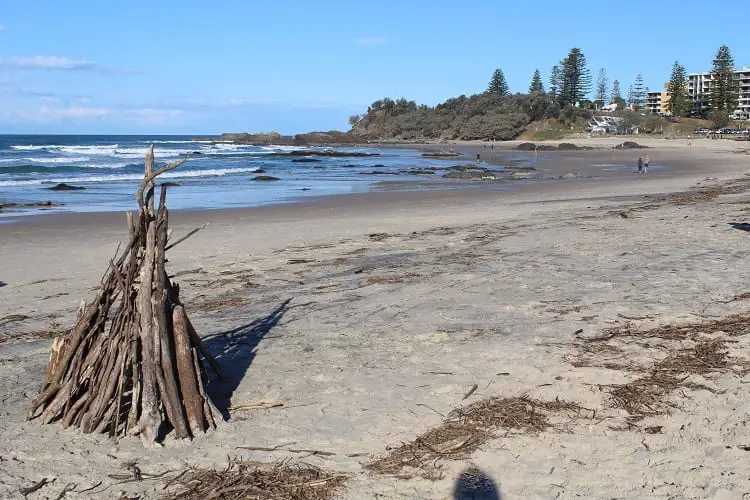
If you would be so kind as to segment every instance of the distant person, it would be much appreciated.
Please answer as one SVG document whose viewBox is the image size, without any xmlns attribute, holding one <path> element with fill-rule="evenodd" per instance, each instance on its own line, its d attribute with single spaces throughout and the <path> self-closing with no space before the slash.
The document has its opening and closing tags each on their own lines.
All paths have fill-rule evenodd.
<svg viewBox="0 0 750 500">
<path fill-rule="evenodd" d="M 481 153 L 477 152 L 476 157 L 476 162 L 479 163 L 480 161 L 480 154 Z"/>
<path fill-rule="evenodd" d="M 650 163 L 650 159 L 648 154 L 646 154 L 644 159 L 644 163 L 643 168 L 644 174 L 647 174 L 649 165 Z"/>
<path fill-rule="evenodd" d="M 641 157 L 638 158 L 637 167 L 637 172 L 640 174 L 644 173 L 643 172 L 643 158 Z"/>
</svg>

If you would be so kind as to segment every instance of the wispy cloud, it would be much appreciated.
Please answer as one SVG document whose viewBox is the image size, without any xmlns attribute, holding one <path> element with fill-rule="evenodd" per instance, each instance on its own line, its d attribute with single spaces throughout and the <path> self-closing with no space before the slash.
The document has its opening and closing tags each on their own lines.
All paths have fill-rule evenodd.
<svg viewBox="0 0 750 500">
<path fill-rule="evenodd" d="M 343 107 L 340 103 L 319 102 L 307 101 L 291 101 L 271 99 L 255 99 L 236 98 L 218 102 L 211 104 L 220 107 L 239 107 L 268 106 L 282 108 L 317 109 L 333 109 Z"/>
<path fill-rule="evenodd" d="M 84 60 L 53 56 L 36 56 L 34 57 L 13 57 L 4 59 L 0 59 L 0 67 L 15 69 L 37 70 L 58 71 L 94 71 L 102 73 L 109 73 L 120 74 L 135 73 L 135 71 L 118 69 L 106 67 L 95 62 Z"/>
<path fill-rule="evenodd" d="M 53 108 L 42 106 L 39 110 L 39 114 L 42 119 L 47 119 L 54 120 L 68 118 L 98 118 L 110 115 L 112 110 L 105 108 L 74 106 L 63 108 Z"/>
<path fill-rule="evenodd" d="M 0 25 L 0 31 L 3 31 L 7 29 L 7 27 L 1 24 Z"/>
<path fill-rule="evenodd" d="M 361 37 L 354 40 L 355 45 L 363 46 L 367 46 L 384 45 L 390 43 L 390 39 L 388 37 L 380 36 L 364 36 L 366 37 Z"/>
<path fill-rule="evenodd" d="M 101 120 L 105 120 L 123 123 L 133 123 L 144 126 L 154 126 L 181 125 L 189 114 L 185 111 L 180 109 L 160 108 L 124 108 L 85 106 L 76 105 L 64 106 L 44 105 L 34 110 L 23 110 L 16 112 L 13 116 L 6 114 L 6 120 L 10 121 L 48 124 L 53 123 L 92 123 Z"/>
</svg>

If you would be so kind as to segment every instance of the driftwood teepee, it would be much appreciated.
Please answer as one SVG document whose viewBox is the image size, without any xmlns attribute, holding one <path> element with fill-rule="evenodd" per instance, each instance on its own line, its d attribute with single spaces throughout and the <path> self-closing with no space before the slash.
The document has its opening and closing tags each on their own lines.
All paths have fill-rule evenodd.
<svg viewBox="0 0 750 500">
<path fill-rule="evenodd" d="M 64 426 L 79 426 L 84 433 L 107 432 L 111 436 L 139 434 L 145 446 L 152 446 L 171 425 L 177 438 L 189 438 L 216 426 L 220 416 L 204 392 L 205 368 L 197 352 L 219 373 L 219 368 L 193 328 L 179 299 L 179 286 L 171 281 L 165 269 L 166 251 L 195 232 L 170 244 L 166 200 L 167 188 L 162 184 L 158 208 L 154 212 L 154 178 L 181 165 L 185 160 L 170 164 L 154 172 L 154 156 L 152 145 L 145 161 L 145 176 L 136 193 L 139 210 L 137 218 L 128 212 L 129 244 L 110 262 L 97 297 L 81 307 L 74 328 L 54 340 L 42 391 L 32 403 L 28 415 L 29 420 L 40 416 L 44 424 L 60 420 Z"/>
</svg>

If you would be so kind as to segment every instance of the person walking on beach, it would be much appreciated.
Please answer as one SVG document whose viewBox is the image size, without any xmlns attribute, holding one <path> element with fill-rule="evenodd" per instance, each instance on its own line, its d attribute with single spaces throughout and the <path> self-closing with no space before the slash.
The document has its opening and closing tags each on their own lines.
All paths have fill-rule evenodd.
<svg viewBox="0 0 750 500">
<path fill-rule="evenodd" d="M 477 152 L 476 157 L 476 162 L 479 163 L 480 161 L 480 154 L 481 153 Z"/>
<path fill-rule="evenodd" d="M 637 172 L 640 174 L 644 173 L 643 172 L 643 158 L 641 157 L 638 158 L 637 167 Z"/>
<path fill-rule="evenodd" d="M 646 154 L 644 160 L 643 170 L 644 174 L 647 174 L 648 172 L 648 168 L 650 163 L 650 159 L 648 154 Z"/>
</svg>

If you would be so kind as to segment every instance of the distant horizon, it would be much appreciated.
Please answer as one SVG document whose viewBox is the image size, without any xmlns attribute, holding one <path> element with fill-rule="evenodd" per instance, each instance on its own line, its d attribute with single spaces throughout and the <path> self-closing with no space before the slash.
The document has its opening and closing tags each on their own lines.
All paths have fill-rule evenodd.
<svg viewBox="0 0 750 500">
<path fill-rule="evenodd" d="M 695 16 L 689 9 L 632 0 L 626 9 L 589 0 L 560 4 L 553 0 L 540 0 L 531 14 L 526 6 L 481 0 L 448 7 L 420 1 L 406 3 L 387 0 L 376 5 L 358 5 L 336 0 L 321 5 L 295 0 L 279 4 L 251 4 L 230 0 L 206 17 L 204 5 L 192 0 L 153 3 L 139 0 L 124 4 L 63 3 L 51 0 L 8 6 L 0 14 L 0 134 L 131 134 L 206 135 L 225 132 L 260 132 L 276 130 L 286 136 L 316 130 L 348 130 L 348 116 L 365 113 L 369 104 L 384 97 L 409 99 L 432 107 L 452 97 L 484 92 L 494 69 L 502 69 L 512 93 L 526 93 L 534 71 L 538 69 L 548 89 L 550 70 L 575 46 L 582 50 L 593 78 L 604 68 L 610 84 L 617 79 L 624 94 L 640 72 L 648 89 L 661 90 L 676 59 L 691 73 L 709 71 L 717 49 L 725 43 L 731 49 L 737 69 L 750 65 L 750 49 L 741 30 L 729 30 L 720 22 L 701 26 L 699 41 L 684 42 Z M 669 19 L 670 29 L 626 21 L 646 13 L 656 19 Z M 632 29 L 632 36 L 620 44 L 602 31 Z M 134 36 L 133 26 L 149 37 Z"/>
</svg>

